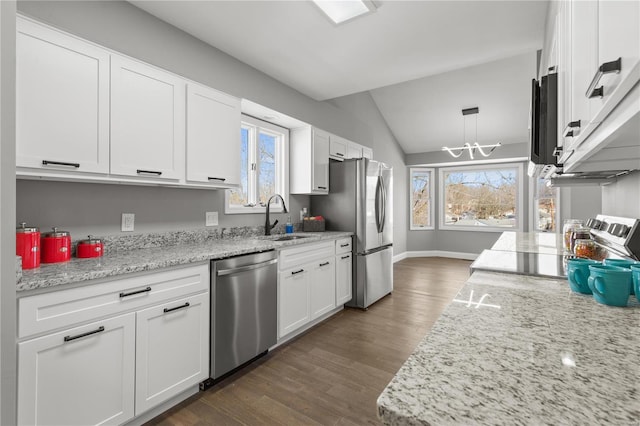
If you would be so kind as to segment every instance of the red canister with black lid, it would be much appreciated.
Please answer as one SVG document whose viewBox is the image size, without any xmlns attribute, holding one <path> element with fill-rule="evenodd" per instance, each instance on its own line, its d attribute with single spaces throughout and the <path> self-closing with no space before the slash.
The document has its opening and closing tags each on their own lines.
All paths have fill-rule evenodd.
<svg viewBox="0 0 640 426">
<path fill-rule="evenodd" d="M 32 269 L 40 266 L 40 240 L 41 236 L 38 227 L 27 227 L 25 222 L 22 222 L 16 230 L 16 255 L 22 256 L 22 269 Z"/>
<path fill-rule="evenodd" d="M 104 246 L 102 241 L 99 239 L 93 238 L 90 234 L 87 239 L 79 241 L 77 245 L 76 252 L 76 256 L 79 258 L 88 258 L 99 257 L 103 255 Z"/>
<path fill-rule="evenodd" d="M 71 256 L 71 240 L 70 233 L 66 231 L 59 231 L 55 226 L 51 232 L 43 233 L 41 239 L 41 252 L 42 250 L 41 261 L 44 263 L 56 263 L 69 261 Z"/>
</svg>

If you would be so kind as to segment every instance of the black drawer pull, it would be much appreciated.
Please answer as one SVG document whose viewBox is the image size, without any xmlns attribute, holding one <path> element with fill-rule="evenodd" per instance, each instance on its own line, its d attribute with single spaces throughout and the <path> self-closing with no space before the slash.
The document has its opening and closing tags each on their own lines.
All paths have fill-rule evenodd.
<svg viewBox="0 0 640 426">
<path fill-rule="evenodd" d="M 328 188 L 324 186 L 318 186 L 318 189 L 322 189 L 325 190 Z"/>
<path fill-rule="evenodd" d="M 336 153 L 335 155 L 339 156 L 344 157 L 344 154 L 342 153 Z"/>
<path fill-rule="evenodd" d="M 563 132 L 563 137 L 573 137 L 574 133 L 573 129 L 578 128 L 578 130 L 581 126 L 581 121 L 579 120 L 575 120 L 577 121 L 572 121 L 568 123 Z"/>
<path fill-rule="evenodd" d="M 166 313 L 189 307 L 191 303 L 187 302 L 183 305 L 172 308 L 164 308 L 164 313 Z"/>
<path fill-rule="evenodd" d="M 162 175 L 162 173 L 161 171 L 157 171 L 147 170 L 137 169 L 137 174 L 150 174 L 158 176 Z"/>
<path fill-rule="evenodd" d="M 304 269 L 301 269 L 297 271 L 292 271 L 291 274 L 294 275 L 304 272 Z"/>
<path fill-rule="evenodd" d="M 119 295 L 120 298 L 122 298 L 126 297 L 151 291 L 151 287 L 146 287 L 145 289 L 134 291 L 127 293 L 121 292 Z"/>
<path fill-rule="evenodd" d="M 604 74 L 613 73 L 619 73 L 621 70 L 621 58 L 618 58 L 617 60 L 609 62 L 603 63 L 598 69 L 590 85 L 585 93 L 586 97 L 590 99 L 596 97 L 603 97 L 603 86 L 597 87 L 600 79 Z"/>
<path fill-rule="evenodd" d="M 64 342 L 67 342 L 85 337 L 102 332 L 105 330 L 105 326 L 100 326 L 98 329 L 84 333 L 74 336 L 65 336 L 64 338 Z"/>
<path fill-rule="evenodd" d="M 346 259 L 352 257 L 349 255 L 345 255 L 347 256 L 342 256 L 341 259 Z"/>
<path fill-rule="evenodd" d="M 43 160 L 42 163 L 44 165 L 50 165 L 67 166 L 77 168 L 81 167 L 79 163 L 61 162 L 55 161 Z"/>
<path fill-rule="evenodd" d="M 347 247 L 351 244 L 348 243 L 346 244 L 341 244 L 340 247 Z"/>
<path fill-rule="evenodd" d="M 319 264 L 319 268 L 320 267 L 326 266 L 330 264 L 331 263 L 327 261 L 327 262 Z"/>
<path fill-rule="evenodd" d="M 207 179 L 211 181 L 212 180 L 224 182 L 226 181 L 226 178 L 212 177 L 208 177 Z"/>
</svg>

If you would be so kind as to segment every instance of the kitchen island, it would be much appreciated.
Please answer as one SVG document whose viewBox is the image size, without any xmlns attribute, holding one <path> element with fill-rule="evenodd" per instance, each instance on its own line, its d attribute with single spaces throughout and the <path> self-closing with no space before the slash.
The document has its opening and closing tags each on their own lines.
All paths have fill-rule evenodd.
<svg viewBox="0 0 640 426">
<path fill-rule="evenodd" d="M 388 385 L 377 401 L 379 418 L 387 425 L 450 424 L 598 424 L 637 425 L 640 420 L 640 306 L 635 297 L 630 297 L 628 308 L 616 308 L 598 304 L 590 296 L 571 293 L 566 280 L 478 271 L 473 274 L 424 339 Z"/>
</svg>

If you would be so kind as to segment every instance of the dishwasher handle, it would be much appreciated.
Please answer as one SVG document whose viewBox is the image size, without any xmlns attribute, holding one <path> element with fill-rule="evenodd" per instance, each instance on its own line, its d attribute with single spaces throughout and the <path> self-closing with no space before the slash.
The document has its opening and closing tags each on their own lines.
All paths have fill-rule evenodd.
<svg viewBox="0 0 640 426">
<path fill-rule="evenodd" d="M 247 271 L 258 269 L 277 263 L 277 259 L 273 259 L 271 260 L 255 264 L 248 265 L 235 268 L 218 270 L 217 272 L 217 276 L 222 276 L 234 274 Z"/>
</svg>

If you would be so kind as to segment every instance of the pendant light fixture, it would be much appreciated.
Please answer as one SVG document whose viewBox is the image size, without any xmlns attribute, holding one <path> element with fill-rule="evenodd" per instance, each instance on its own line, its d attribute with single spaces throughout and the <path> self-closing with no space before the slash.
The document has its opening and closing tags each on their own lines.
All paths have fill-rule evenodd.
<svg viewBox="0 0 640 426">
<path fill-rule="evenodd" d="M 478 107 L 462 109 L 463 119 L 463 127 L 464 125 L 463 135 L 464 145 L 460 147 L 454 147 L 450 148 L 445 146 L 441 147 L 443 151 L 447 151 L 452 157 L 457 158 L 461 157 L 464 152 L 468 151 L 471 160 L 475 159 L 474 155 L 477 152 L 485 158 L 490 156 L 493 151 L 502 144 L 499 142 L 495 144 L 481 145 L 477 142 L 477 114 L 480 112 Z M 473 115 L 475 119 L 475 138 L 472 145 L 466 139 L 466 120 L 468 115 Z"/>
</svg>

